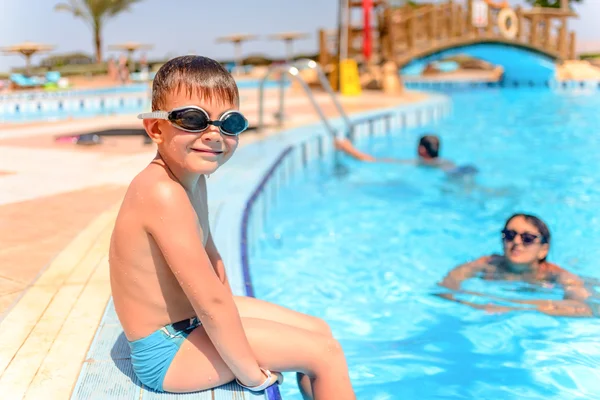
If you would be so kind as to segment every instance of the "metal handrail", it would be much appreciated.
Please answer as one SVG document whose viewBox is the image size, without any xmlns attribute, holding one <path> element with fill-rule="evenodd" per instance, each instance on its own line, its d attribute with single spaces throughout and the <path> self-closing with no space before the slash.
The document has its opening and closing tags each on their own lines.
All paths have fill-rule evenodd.
<svg viewBox="0 0 600 400">
<path fill-rule="evenodd" d="M 351 130 L 352 124 L 328 81 L 326 76 L 319 64 L 313 60 L 307 59 L 301 59 L 295 62 L 271 66 L 260 82 L 259 89 L 259 112 L 258 129 L 262 130 L 264 126 L 264 87 L 267 80 L 271 74 L 277 71 L 288 74 L 300 84 L 305 91 L 310 101 L 317 112 L 329 133 L 332 137 L 336 137 L 336 132 L 314 97 L 312 91 L 305 80 L 299 74 L 301 69 L 308 68 L 316 70 L 321 84 L 325 90 L 330 96 L 336 108 L 344 121 L 348 134 Z M 279 111 L 278 115 L 279 125 L 283 125 L 284 116 L 285 76 L 283 73 L 280 80 L 279 103 Z"/>
</svg>

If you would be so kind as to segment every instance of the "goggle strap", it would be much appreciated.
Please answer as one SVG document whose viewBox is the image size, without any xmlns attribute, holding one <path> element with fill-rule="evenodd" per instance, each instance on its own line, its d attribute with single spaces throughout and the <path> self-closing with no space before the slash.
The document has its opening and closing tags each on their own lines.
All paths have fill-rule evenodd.
<svg viewBox="0 0 600 400">
<path fill-rule="evenodd" d="M 152 112 L 142 113 L 138 115 L 138 119 L 161 119 L 168 120 L 169 113 L 165 111 L 156 111 Z"/>
</svg>

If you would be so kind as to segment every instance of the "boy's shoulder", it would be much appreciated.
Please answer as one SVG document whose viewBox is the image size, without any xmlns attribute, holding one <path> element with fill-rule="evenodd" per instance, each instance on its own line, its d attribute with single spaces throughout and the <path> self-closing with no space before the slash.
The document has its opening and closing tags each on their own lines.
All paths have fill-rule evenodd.
<svg viewBox="0 0 600 400">
<path fill-rule="evenodd" d="M 160 206 L 158 207 L 173 205 L 180 201 L 184 201 L 188 199 L 185 190 L 181 184 L 169 176 L 163 168 L 159 166 L 151 164 L 139 173 L 131 182 L 128 190 L 133 194 L 134 200 L 144 205 L 153 207 Z"/>
</svg>

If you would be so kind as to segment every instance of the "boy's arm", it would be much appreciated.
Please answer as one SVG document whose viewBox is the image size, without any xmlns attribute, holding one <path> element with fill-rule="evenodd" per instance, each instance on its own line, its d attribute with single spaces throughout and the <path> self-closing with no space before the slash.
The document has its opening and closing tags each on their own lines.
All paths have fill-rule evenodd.
<svg viewBox="0 0 600 400">
<path fill-rule="evenodd" d="M 209 234 L 206 246 L 206 252 L 216 274 L 219 279 L 231 294 L 233 294 L 229 283 L 224 264 L 212 237 L 212 235 L 209 231 Z"/>
<path fill-rule="evenodd" d="M 146 230 L 155 240 L 165 259 L 201 321 L 206 332 L 219 354 L 237 378 L 247 386 L 256 386 L 262 384 L 265 379 L 248 342 L 233 297 L 217 276 L 202 242 L 202 238 L 196 214 L 184 189 L 179 185 L 169 182 L 160 182 L 150 192 L 142 204 L 149 209 L 143 214 L 150 216 L 145 225 Z"/>
</svg>

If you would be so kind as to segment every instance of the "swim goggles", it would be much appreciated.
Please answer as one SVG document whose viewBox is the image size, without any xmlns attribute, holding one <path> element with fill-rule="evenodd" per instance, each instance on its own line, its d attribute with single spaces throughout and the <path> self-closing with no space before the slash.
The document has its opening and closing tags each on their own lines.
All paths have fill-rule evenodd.
<svg viewBox="0 0 600 400">
<path fill-rule="evenodd" d="M 209 125 L 219 127 L 221 133 L 230 136 L 237 136 L 248 128 L 248 121 L 239 111 L 229 110 L 223 113 L 218 120 L 210 120 L 209 114 L 202 108 L 195 106 L 184 106 L 168 111 L 157 111 L 139 114 L 138 119 L 159 119 L 168 120 L 172 125 L 181 130 L 194 133 L 203 132 L 208 129 Z"/>
<path fill-rule="evenodd" d="M 506 242 L 513 242 L 516 236 L 520 236 L 522 241 L 523 245 L 527 246 L 532 244 L 537 240 L 535 239 L 541 238 L 541 244 L 545 243 L 545 239 L 539 235 L 532 234 L 527 232 L 519 233 L 514 230 L 503 229 L 502 232 L 502 239 Z"/>
</svg>

